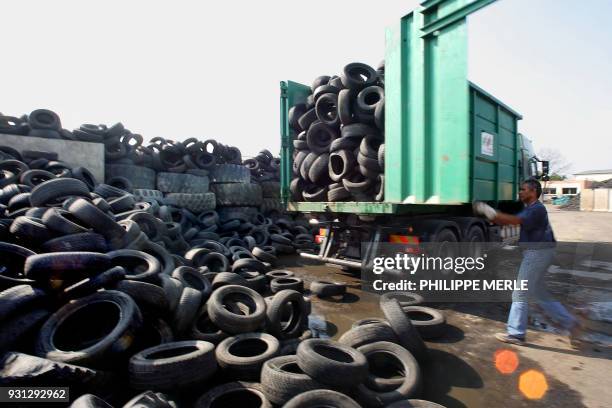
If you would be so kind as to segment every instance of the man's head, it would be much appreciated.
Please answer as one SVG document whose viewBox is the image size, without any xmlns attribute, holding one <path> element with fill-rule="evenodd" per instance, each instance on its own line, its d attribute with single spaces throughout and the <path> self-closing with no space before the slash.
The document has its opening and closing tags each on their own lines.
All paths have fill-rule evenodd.
<svg viewBox="0 0 612 408">
<path fill-rule="evenodd" d="M 522 183 L 519 193 L 519 198 L 522 202 L 526 204 L 530 204 L 538 200 L 541 195 L 542 191 L 541 185 L 539 181 L 534 179 L 528 179 Z"/>
</svg>

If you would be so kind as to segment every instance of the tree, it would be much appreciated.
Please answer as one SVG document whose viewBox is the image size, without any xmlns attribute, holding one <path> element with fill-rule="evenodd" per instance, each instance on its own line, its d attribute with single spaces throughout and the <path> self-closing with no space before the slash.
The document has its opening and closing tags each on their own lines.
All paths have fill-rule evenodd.
<svg viewBox="0 0 612 408">
<path fill-rule="evenodd" d="M 537 156 L 540 160 L 544 160 L 549 161 L 549 174 L 559 176 L 564 176 L 568 172 L 572 165 L 560 152 L 558 149 L 550 148 L 544 148 L 539 151 Z"/>
<path fill-rule="evenodd" d="M 562 181 L 566 179 L 567 177 L 564 175 L 560 175 L 556 173 L 552 173 L 554 174 L 551 174 L 549 180 L 552 181 Z"/>
</svg>

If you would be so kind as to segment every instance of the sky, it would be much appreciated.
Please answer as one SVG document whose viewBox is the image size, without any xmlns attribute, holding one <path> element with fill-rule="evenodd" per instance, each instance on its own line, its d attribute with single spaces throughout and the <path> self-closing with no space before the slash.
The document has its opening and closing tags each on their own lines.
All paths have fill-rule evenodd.
<svg viewBox="0 0 612 408">
<path fill-rule="evenodd" d="M 3 19 L 0 34 L 4 41 L 1 74 L 0 111 L 15 117 L 41 107 L 57 111 L 65 128 L 72 129 L 83 123 L 102 123 L 110 125 L 118 121 L 148 139 L 159 136 L 177 140 L 198 137 L 240 147 L 246 157 L 264 148 L 279 152 L 279 81 L 289 79 L 309 85 L 316 76 L 339 74 L 346 63 L 358 61 L 375 65 L 384 58 L 384 29 L 417 6 L 418 1 L 311 0 L 307 2 L 269 0 L 264 2 L 226 0 L 222 2 L 186 1 L 124 1 L 108 0 L 103 2 L 11 0 L 2 2 Z M 537 150 L 544 147 L 556 149 L 572 163 L 571 171 L 612 168 L 612 132 L 609 125 L 612 109 L 612 0 L 500 0 L 469 18 L 470 79 L 523 114 L 520 130 L 534 141 Z"/>
</svg>

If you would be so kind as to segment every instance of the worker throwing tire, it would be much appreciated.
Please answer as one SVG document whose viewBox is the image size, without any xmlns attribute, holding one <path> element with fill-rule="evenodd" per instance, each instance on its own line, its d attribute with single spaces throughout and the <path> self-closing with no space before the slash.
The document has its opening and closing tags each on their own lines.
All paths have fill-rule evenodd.
<svg viewBox="0 0 612 408">
<path fill-rule="evenodd" d="M 530 298 L 537 297 L 537 302 L 544 312 L 572 335 L 578 326 L 578 322 L 560 302 L 553 300 L 546 288 L 544 276 L 554 257 L 556 242 L 548 217 L 546 208 L 539 200 L 542 190 L 541 184 L 536 179 L 530 179 L 522 183 L 519 193 L 519 198 L 525 205 L 524 209 L 516 215 L 503 213 L 482 202 L 475 202 L 473 206 L 475 213 L 498 225 L 521 225 L 519 244 L 523 250 L 523 259 L 519 269 L 518 280 L 528 280 Z M 502 342 L 520 345 L 525 343 L 528 320 L 529 305 L 527 296 L 524 292 L 514 291 L 512 297 L 512 303 L 507 324 L 507 333 L 498 333 L 495 337 Z"/>
</svg>

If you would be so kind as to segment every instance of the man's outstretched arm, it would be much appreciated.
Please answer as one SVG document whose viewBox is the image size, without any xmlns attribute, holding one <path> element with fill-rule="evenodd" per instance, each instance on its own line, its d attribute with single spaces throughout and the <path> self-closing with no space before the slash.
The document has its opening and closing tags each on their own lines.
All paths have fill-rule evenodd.
<svg viewBox="0 0 612 408">
<path fill-rule="evenodd" d="M 522 219 L 515 215 L 507 214 L 496 210 L 487 204 L 483 202 L 475 202 L 473 205 L 473 209 L 475 214 L 483 216 L 493 223 L 500 225 L 518 225 L 522 224 Z"/>
</svg>

